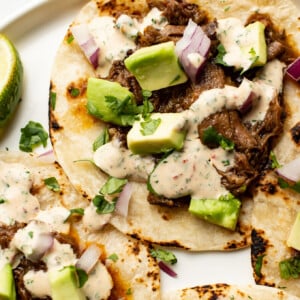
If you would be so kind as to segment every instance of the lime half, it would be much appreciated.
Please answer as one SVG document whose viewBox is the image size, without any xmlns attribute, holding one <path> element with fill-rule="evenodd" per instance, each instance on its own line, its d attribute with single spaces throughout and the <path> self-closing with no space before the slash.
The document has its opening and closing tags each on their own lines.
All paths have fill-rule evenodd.
<svg viewBox="0 0 300 300">
<path fill-rule="evenodd" d="M 4 35 L 0 33 L 0 132 L 2 132 L 7 123 L 12 116 L 19 102 L 21 97 L 22 87 L 23 73 L 23 69 L 19 54 L 15 47 L 9 39 Z"/>
</svg>

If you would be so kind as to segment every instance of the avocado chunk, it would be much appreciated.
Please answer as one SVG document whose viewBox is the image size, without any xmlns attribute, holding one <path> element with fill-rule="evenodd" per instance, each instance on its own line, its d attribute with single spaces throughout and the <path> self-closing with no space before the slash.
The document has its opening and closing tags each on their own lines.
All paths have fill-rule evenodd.
<svg viewBox="0 0 300 300">
<path fill-rule="evenodd" d="M 288 246 L 293 248 L 297 250 L 300 250 L 300 213 L 299 211 L 294 222 L 287 240 L 287 244 Z"/>
<path fill-rule="evenodd" d="M 231 230 L 235 230 L 240 210 L 241 202 L 232 195 L 228 194 L 217 199 L 191 199 L 189 207 L 189 212 L 198 217 L 202 218 L 207 221 L 220 226 Z"/>
<path fill-rule="evenodd" d="M 86 298 L 82 290 L 77 286 L 79 285 L 75 267 L 69 266 L 59 270 L 51 270 L 49 273 L 49 277 L 51 289 L 52 297 L 53 300 L 61 300 L 65 299 L 80 300 L 85 300 Z"/>
<path fill-rule="evenodd" d="M 0 300 L 15 300 L 16 298 L 16 294 L 15 285 L 12 268 L 10 264 L 8 263 L 4 265 L 0 271 Z"/>
<path fill-rule="evenodd" d="M 173 149 L 180 150 L 183 146 L 186 132 L 185 123 L 186 125 L 186 120 L 182 114 L 176 113 L 153 113 L 146 120 L 142 118 L 134 123 L 127 135 L 127 144 L 129 149 L 135 154 L 146 154 L 166 152 Z"/>
<path fill-rule="evenodd" d="M 127 58 L 124 61 L 126 67 L 135 77 L 142 88 L 142 89 L 152 91 L 183 83 L 187 81 L 188 79 L 181 67 L 175 52 L 175 43 L 171 41 L 139 49 Z"/>
<path fill-rule="evenodd" d="M 251 64 L 249 68 L 251 67 L 262 66 L 266 64 L 267 60 L 267 49 L 264 32 L 265 26 L 264 24 L 258 21 L 255 22 L 250 24 L 245 27 L 245 41 L 249 41 L 240 47 L 245 56 L 247 56 Z"/>
<path fill-rule="evenodd" d="M 119 83 L 97 78 L 89 78 L 87 88 L 87 109 L 90 114 L 104 121 L 123 126 L 131 125 L 134 120 L 134 116 L 138 113 L 138 109 L 135 103 L 134 96 L 128 89 L 120 85 Z"/>
</svg>

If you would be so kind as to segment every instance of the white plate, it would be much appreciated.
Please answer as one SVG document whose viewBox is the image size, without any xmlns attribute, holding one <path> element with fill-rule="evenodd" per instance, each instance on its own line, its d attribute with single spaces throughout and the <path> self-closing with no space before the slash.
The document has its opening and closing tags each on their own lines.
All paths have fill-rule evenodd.
<svg viewBox="0 0 300 300">
<path fill-rule="evenodd" d="M 14 15 L 6 19 L 5 23 L 0 24 L 0 32 L 4 32 L 15 44 L 20 53 L 23 62 L 25 75 L 23 99 L 12 124 L 7 133 L 0 141 L 0 149 L 18 150 L 20 134 L 20 129 L 26 125 L 30 119 L 40 123 L 48 129 L 48 97 L 50 72 L 56 51 L 70 23 L 79 9 L 87 1 L 81 0 L 53 0 L 49 1 L 41 0 L 34 0 L 22 10 L 17 11 Z M 162 272 L 162 290 L 168 290 L 203 284 L 218 283 L 216 282 L 243 284 L 254 283 L 250 261 L 250 249 L 236 251 L 227 253 L 214 252 L 210 253 L 187 253 L 183 251 L 174 251 L 179 261 L 174 267 L 179 277 L 173 279 Z M 36 152 L 42 152 L 46 149 L 40 148 Z M 48 141 L 48 150 L 51 146 Z"/>
</svg>

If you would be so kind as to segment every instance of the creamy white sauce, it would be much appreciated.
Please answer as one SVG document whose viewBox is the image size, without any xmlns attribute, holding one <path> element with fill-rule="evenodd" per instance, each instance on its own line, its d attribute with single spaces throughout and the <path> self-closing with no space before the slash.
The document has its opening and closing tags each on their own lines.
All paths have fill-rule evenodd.
<svg viewBox="0 0 300 300">
<path fill-rule="evenodd" d="M 28 225 L 23 228 L 18 230 L 14 236 L 11 242 L 11 246 L 15 247 L 23 253 L 27 259 L 31 260 L 35 260 L 35 258 L 39 255 L 41 247 L 43 247 L 43 244 L 47 241 L 50 234 L 48 224 L 38 221 L 31 221 Z"/>
<path fill-rule="evenodd" d="M 145 182 L 147 179 L 154 166 L 154 159 L 150 156 L 145 156 L 135 155 L 129 150 L 121 147 L 117 141 L 113 141 L 108 143 L 107 143 L 97 149 L 95 153 L 93 158 L 96 165 L 105 172 L 110 175 L 114 177 L 121 178 L 130 178 L 135 181 L 141 181 Z"/>
<path fill-rule="evenodd" d="M 17 250 L 14 248 L 9 248 L 1 249 L 0 247 L 0 269 L 1 269 L 8 263 L 12 264 L 13 261 L 17 253 Z"/>
<path fill-rule="evenodd" d="M 36 217 L 35 216 L 35 220 L 39 220 L 44 222 L 48 224 L 50 227 L 52 231 L 60 232 L 61 233 L 68 234 L 70 230 L 70 223 L 66 221 L 70 214 L 69 210 L 63 207 L 54 207 L 52 208 L 44 211 L 40 211 Z"/>
<path fill-rule="evenodd" d="M 100 76 L 105 77 L 107 76 L 110 68 L 114 60 L 119 60 L 124 59 L 126 55 L 128 50 L 136 48 L 136 44 L 133 40 L 122 33 L 117 27 L 114 18 L 109 16 L 101 16 L 103 17 L 94 18 L 89 24 L 89 29 L 91 33 L 95 39 L 97 44 L 100 48 L 99 65 L 97 70 Z"/>
<path fill-rule="evenodd" d="M 1 222 L 7 225 L 13 225 L 17 221 L 26 223 L 30 220 L 35 217 L 39 210 L 40 206 L 38 199 L 29 192 L 33 184 L 33 179 L 30 171 L 20 164 L 8 164 L 0 161 L 0 198 L 1 202 L 0 207 L 0 222 Z"/>
<path fill-rule="evenodd" d="M 42 259 L 46 264 L 48 268 L 48 270 L 59 270 L 67 266 L 75 265 L 75 264 L 77 260 L 76 256 L 72 248 L 69 244 L 63 244 L 58 241 L 54 238 L 54 243 L 51 249 L 44 255 Z"/>
<path fill-rule="evenodd" d="M 149 12 L 144 18 L 142 22 L 139 25 L 139 30 L 140 32 L 144 32 L 144 29 L 148 26 L 152 26 L 157 29 L 161 29 L 167 25 L 168 23 L 167 19 L 163 16 L 161 11 L 158 8 L 154 7 Z"/>
<path fill-rule="evenodd" d="M 85 284 L 82 288 L 85 294 L 89 299 L 90 300 L 99 300 L 106 299 L 110 296 L 111 290 L 113 287 L 113 282 L 111 276 L 107 270 L 107 268 L 99 261 L 94 268 L 89 275 L 87 282 Z"/>
<path fill-rule="evenodd" d="M 241 20 L 236 18 L 228 18 L 224 19 L 218 19 L 217 34 L 218 38 L 226 50 L 226 54 L 224 55 L 223 60 L 226 64 L 230 66 L 234 66 L 238 70 L 245 70 L 249 69 L 255 60 L 256 54 L 248 50 L 251 49 L 251 45 L 256 45 L 257 36 L 256 31 L 246 30 Z"/>
<path fill-rule="evenodd" d="M 30 270 L 23 276 L 25 288 L 31 293 L 31 295 L 37 298 L 42 298 L 48 296 L 52 297 L 51 296 L 51 289 L 50 282 L 48 276 L 48 272 Z"/>
</svg>

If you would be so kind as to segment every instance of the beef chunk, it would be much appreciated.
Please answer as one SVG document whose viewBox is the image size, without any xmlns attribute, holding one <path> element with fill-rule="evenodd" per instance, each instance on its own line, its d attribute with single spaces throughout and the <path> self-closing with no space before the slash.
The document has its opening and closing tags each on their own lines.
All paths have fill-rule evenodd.
<svg viewBox="0 0 300 300">
<path fill-rule="evenodd" d="M 258 143 L 251 133 L 243 124 L 239 115 L 237 111 L 221 111 L 223 112 L 213 114 L 205 119 L 199 124 L 198 128 L 199 136 L 203 144 L 205 144 L 203 140 L 203 135 L 205 131 L 208 127 L 215 127 L 216 131 L 226 138 L 232 141 L 235 145 L 235 149 L 239 151 L 245 151 L 248 149 L 258 148 Z M 211 147 L 213 145 L 207 145 Z"/>
<path fill-rule="evenodd" d="M 163 14 L 171 25 L 185 25 L 188 23 L 189 19 L 192 19 L 195 23 L 199 24 L 203 24 L 207 22 L 207 13 L 202 10 L 195 4 L 186 3 L 185 1 L 177 0 L 179 1 L 172 0 L 168 1 L 167 1 L 165 9 L 163 13 Z"/>
<path fill-rule="evenodd" d="M 190 200 L 189 197 L 183 197 L 175 199 L 170 199 L 163 197 L 159 196 L 149 193 L 147 199 L 150 204 L 163 206 L 170 207 L 184 207 L 188 206 Z"/>
</svg>

